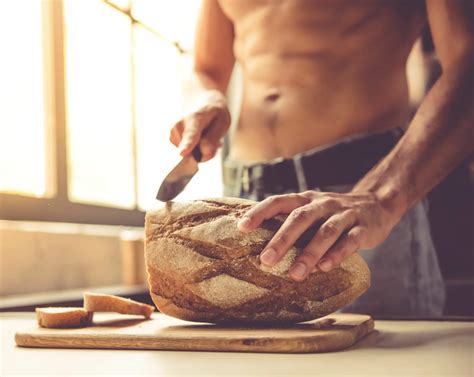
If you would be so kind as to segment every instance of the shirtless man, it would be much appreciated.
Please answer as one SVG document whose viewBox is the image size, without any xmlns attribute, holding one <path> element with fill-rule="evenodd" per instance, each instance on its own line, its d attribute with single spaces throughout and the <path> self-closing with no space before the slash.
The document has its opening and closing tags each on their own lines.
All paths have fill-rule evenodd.
<svg viewBox="0 0 474 377">
<path fill-rule="evenodd" d="M 170 139 L 184 157 L 199 143 L 205 161 L 214 156 L 231 121 L 224 96 L 235 61 L 241 63 L 244 89 L 239 121 L 232 140 L 229 158 L 237 184 L 236 195 L 262 200 L 240 220 L 239 229 L 246 232 L 259 227 L 263 220 L 280 214 L 290 215 L 260 256 L 261 263 L 274 266 L 298 238 L 316 222 L 320 226 L 311 233 L 312 238 L 289 272 L 290 278 L 303 281 L 315 267 L 327 272 L 358 250 L 372 269 L 372 287 L 350 309 L 381 315 L 441 315 L 445 292 L 430 235 L 423 197 L 472 151 L 474 144 L 474 11 L 472 0 L 383 1 L 379 0 L 204 0 L 200 13 L 195 44 L 194 78 L 201 105 L 171 129 Z M 409 105 L 405 64 L 412 45 L 428 21 L 444 72 L 408 124 Z M 358 159 L 385 142 L 390 147 L 371 164 L 372 169 L 346 185 L 339 185 L 353 170 L 345 171 L 340 159 L 358 168 Z M 264 187 L 268 169 L 280 172 L 282 181 L 272 181 L 274 187 L 286 186 L 285 190 L 256 191 L 255 187 Z M 337 176 L 339 169 L 341 176 L 318 185 L 318 177 Z M 328 156 L 327 150 L 339 152 L 339 159 Z M 408 126 L 402 137 L 393 131 Z M 298 184 L 293 190 L 287 181 L 293 180 Z"/>
</svg>

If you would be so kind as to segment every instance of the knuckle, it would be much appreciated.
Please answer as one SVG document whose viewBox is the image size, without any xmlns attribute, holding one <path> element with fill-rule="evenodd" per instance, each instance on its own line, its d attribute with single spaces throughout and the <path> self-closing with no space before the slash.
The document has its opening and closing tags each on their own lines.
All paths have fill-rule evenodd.
<svg viewBox="0 0 474 377">
<path fill-rule="evenodd" d="M 299 194 L 299 197 L 304 204 L 309 204 L 315 197 L 315 192 L 313 191 L 308 190 Z"/>
<path fill-rule="evenodd" d="M 247 227 L 252 227 L 259 223 L 258 218 L 257 216 L 246 216 L 247 219 L 245 223 Z"/>
<path fill-rule="evenodd" d="M 188 132 L 196 132 L 202 128 L 204 123 L 201 117 L 197 114 L 190 114 L 184 118 L 184 129 Z"/>
<path fill-rule="evenodd" d="M 255 208 L 245 213 L 244 217 L 248 219 L 249 222 L 253 223 L 258 217 L 257 213 L 255 212 Z"/>
<path fill-rule="evenodd" d="M 360 243 L 360 237 L 359 233 L 352 232 L 351 234 L 351 232 L 347 234 L 346 239 L 346 243 L 352 246 L 353 247 L 359 247 Z"/>
<path fill-rule="evenodd" d="M 342 211 L 342 216 L 349 219 L 355 219 L 357 214 L 356 210 L 352 209 L 348 209 L 343 212 Z"/>
<path fill-rule="evenodd" d="M 357 236 L 361 237 L 365 235 L 366 234 L 368 230 L 367 226 L 362 224 L 358 224 L 358 225 L 354 227 L 354 232 Z"/>
<path fill-rule="evenodd" d="M 280 196 L 272 196 L 267 199 L 266 200 L 268 204 L 272 205 L 276 205 L 281 203 L 282 201 L 282 197 Z"/>
<path fill-rule="evenodd" d="M 332 208 L 336 207 L 338 203 L 336 199 L 329 197 L 326 200 L 326 206 L 330 208 Z"/>
<path fill-rule="evenodd" d="M 252 227 L 256 224 L 258 224 L 257 217 L 255 216 L 247 216 L 246 214 L 245 219 L 246 217 L 245 225 L 248 227 Z"/>
<path fill-rule="evenodd" d="M 302 191 L 301 195 L 307 197 L 312 197 L 314 193 L 315 192 L 311 190 L 307 190 L 303 192 Z"/>
<path fill-rule="evenodd" d="M 328 222 L 321 227 L 318 232 L 320 233 L 320 237 L 324 239 L 327 239 L 335 237 L 338 233 L 338 225 L 334 222 Z"/>
<path fill-rule="evenodd" d="M 223 117 L 221 112 L 221 108 L 212 103 L 204 106 L 195 113 L 196 117 L 201 120 L 201 122 L 209 123 L 212 121 L 216 122 L 220 122 Z"/>
<path fill-rule="evenodd" d="M 311 203 L 313 199 L 313 194 L 311 194 L 312 192 L 308 191 L 300 194 L 297 194 L 297 198 L 301 204 L 302 205 L 307 205 Z M 309 195 L 308 192 L 310 193 Z"/>
<path fill-rule="evenodd" d="M 327 209 L 334 208 L 337 206 L 337 200 L 329 196 L 325 196 L 321 198 L 319 202 L 323 207 Z"/>
<path fill-rule="evenodd" d="M 311 214 L 309 210 L 305 208 L 302 208 L 300 207 L 291 212 L 290 216 L 290 220 L 296 222 L 305 222 L 310 219 Z"/>
<path fill-rule="evenodd" d="M 198 126 L 194 126 L 196 125 L 188 127 L 185 131 L 186 135 L 193 139 L 198 139 L 201 132 L 201 128 Z"/>
<path fill-rule="evenodd" d="M 274 246 L 278 249 L 282 248 L 288 245 L 289 241 L 288 236 L 284 233 L 283 233 L 276 236 L 274 242 L 273 241 L 273 246 Z"/>
</svg>

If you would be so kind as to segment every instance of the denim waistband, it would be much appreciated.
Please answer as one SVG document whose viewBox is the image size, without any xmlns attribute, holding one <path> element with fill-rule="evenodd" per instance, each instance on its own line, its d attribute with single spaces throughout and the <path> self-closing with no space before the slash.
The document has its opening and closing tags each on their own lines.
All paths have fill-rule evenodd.
<svg viewBox="0 0 474 377">
<path fill-rule="evenodd" d="M 403 134 L 403 128 L 395 128 L 379 132 L 365 133 L 350 136 L 329 144 L 320 146 L 296 155 L 291 158 L 280 158 L 259 163 L 246 164 L 228 159 L 224 161 L 224 183 L 226 187 L 226 194 L 234 196 L 249 196 L 245 194 L 253 192 L 253 197 L 262 197 L 261 192 L 276 194 L 290 192 L 302 191 L 327 185 L 346 184 L 353 184 L 391 150 Z"/>
</svg>

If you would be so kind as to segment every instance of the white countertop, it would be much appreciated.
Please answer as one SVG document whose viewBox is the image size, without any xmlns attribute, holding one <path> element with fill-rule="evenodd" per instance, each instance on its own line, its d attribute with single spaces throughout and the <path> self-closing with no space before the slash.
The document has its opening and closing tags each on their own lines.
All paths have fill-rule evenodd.
<svg viewBox="0 0 474 377">
<path fill-rule="evenodd" d="M 426 321 L 375 321 L 376 331 L 351 348 L 339 352 L 319 354 L 261 354 L 218 352 L 187 352 L 163 351 L 50 349 L 18 348 L 14 343 L 14 332 L 30 328 L 35 325 L 35 313 L 0 313 L 0 376 L 23 375 L 37 375 L 57 376 L 80 375 L 141 376 L 145 375 L 164 376 L 306 376 L 438 376 L 449 377 L 474 376 L 474 322 Z"/>
</svg>

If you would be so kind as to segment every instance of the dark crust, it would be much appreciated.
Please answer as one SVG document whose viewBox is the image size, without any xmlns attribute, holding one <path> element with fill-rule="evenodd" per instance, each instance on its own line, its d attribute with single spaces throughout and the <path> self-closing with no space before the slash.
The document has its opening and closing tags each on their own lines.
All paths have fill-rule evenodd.
<svg viewBox="0 0 474 377">
<path fill-rule="evenodd" d="M 192 308 L 199 311 L 214 311 L 218 312 L 222 309 L 203 299 L 196 295 L 186 286 L 188 283 L 168 274 L 165 274 L 153 268 L 149 268 L 149 282 L 151 291 L 177 303 L 178 306 L 185 308 Z"/>
<path fill-rule="evenodd" d="M 259 267 L 258 256 L 268 241 L 248 246 L 239 245 L 238 240 L 232 239 L 218 244 L 191 239 L 174 233 L 183 228 L 187 228 L 206 223 L 220 216 L 229 215 L 239 217 L 254 204 L 246 200 L 241 202 L 237 199 L 225 200 L 212 199 L 201 201 L 201 212 L 194 212 L 193 203 L 170 206 L 163 211 L 147 214 L 147 227 L 153 230 L 147 233 L 147 253 L 160 252 L 148 246 L 149 242 L 162 238 L 171 239 L 177 244 L 183 245 L 201 255 L 212 260 L 212 265 L 199 269 L 186 276 L 180 276 L 172 271 L 164 272 L 147 263 L 151 293 L 158 308 L 165 313 L 183 319 L 212 322 L 242 321 L 271 322 L 287 321 L 294 322 L 310 320 L 326 314 L 346 304 L 357 297 L 367 289 L 369 272 L 364 262 L 358 259 L 348 268 L 337 268 L 328 273 L 318 272 L 312 273 L 305 282 L 301 283 L 263 271 Z M 218 306 L 196 295 L 188 286 L 222 274 L 225 274 L 269 290 L 269 294 L 226 309 Z M 286 216 L 279 216 L 278 218 L 266 221 L 262 226 L 273 233 L 281 226 Z M 305 235 L 294 245 L 300 250 L 308 243 Z M 208 209 L 202 212 L 202 203 L 207 204 Z M 311 302 L 318 303 L 322 305 L 307 305 Z"/>
<path fill-rule="evenodd" d="M 317 310 L 301 314 L 293 313 L 283 316 L 274 311 L 264 312 L 259 312 L 260 316 L 245 314 L 240 315 L 234 312 L 223 314 L 218 312 L 206 311 L 200 311 L 177 306 L 172 300 L 163 297 L 153 292 L 149 292 L 153 301 L 162 313 L 187 321 L 204 322 L 209 322 L 213 323 L 233 326 L 238 325 L 252 326 L 283 325 L 308 321 L 328 315 L 334 311 L 335 307 L 329 304 Z"/>
<path fill-rule="evenodd" d="M 214 206 L 222 209 L 226 209 L 230 212 L 236 213 L 242 213 L 246 211 L 252 207 L 252 204 L 245 203 L 237 204 L 230 204 L 221 202 L 218 200 L 206 199 L 208 200 L 203 200 L 201 201 L 210 204 Z"/>
<path fill-rule="evenodd" d="M 336 269 L 327 274 L 323 273 L 313 273 L 305 283 L 299 283 L 264 273 L 263 280 L 256 273 L 248 275 L 248 271 L 257 269 L 251 264 L 243 263 L 233 271 L 226 269 L 213 272 L 212 277 L 224 273 L 244 281 L 269 289 L 269 293 L 263 296 L 225 310 L 197 296 L 186 286 L 190 283 L 195 283 L 197 279 L 188 279 L 184 282 L 161 272 L 152 267 L 150 269 L 150 286 L 152 292 L 173 302 L 176 306 L 190 310 L 206 313 L 210 312 L 220 317 L 229 318 L 253 317 L 254 313 L 269 312 L 277 313 L 284 310 L 301 315 L 308 314 L 306 303 L 310 301 L 322 302 L 328 297 L 335 296 L 351 287 L 350 273 L 341 269 Z M 203 276 L 201 280 L 208 279 Z"/>
</svg>

